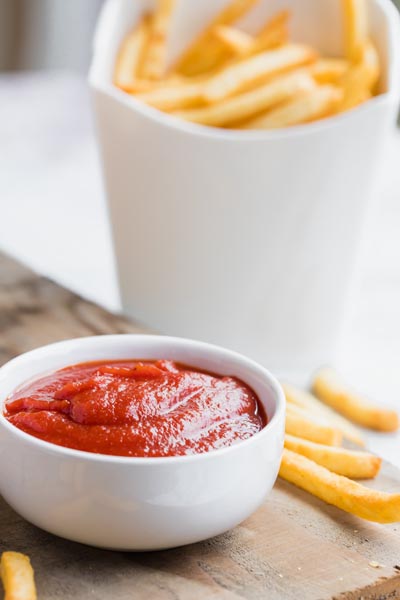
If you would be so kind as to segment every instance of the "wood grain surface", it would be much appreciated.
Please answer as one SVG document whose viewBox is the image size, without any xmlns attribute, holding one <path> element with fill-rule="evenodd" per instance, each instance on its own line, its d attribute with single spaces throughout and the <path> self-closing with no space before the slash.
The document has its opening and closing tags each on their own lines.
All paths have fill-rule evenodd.
<svg viewBox="0 0 400 600">
<path fill-rule="evenodd" d="M 167 551 L 147 553 L 121 553 L 95 549 L 60 539 L 38 529 L 20 518 L 4 501 L 0 499 L 0 550 L 10 549 L 29 553 L 36 572 L 39 600 L 61 599 L 138 600 L 260 599 L 283 600 L 382 600 L 400 598 L 400 525 L 380 525 L 369 523 L 335 509 L 284 482 L 279 481 L 263 506 L 243 524 L 230 532 L 202 543 Z M 108 333 L 144 332 L 144 328 L 122 317 L 113 315 L 32 272 L 5 256 L 0 255 L 0 359 L 1 363 L 22 352 L 46 343 L 72 337 Z M 400 490 L 400 471 L 385 463 L 381 476 L 371 485 L 390 491 Z"/>
</svg>

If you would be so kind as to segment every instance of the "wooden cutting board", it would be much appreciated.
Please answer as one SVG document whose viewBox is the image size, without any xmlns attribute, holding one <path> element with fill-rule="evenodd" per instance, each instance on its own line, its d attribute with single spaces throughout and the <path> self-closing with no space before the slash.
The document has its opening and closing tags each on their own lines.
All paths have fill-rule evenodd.
<svg viewBox="0 0 400 600">
<path fill-rule="evenodd" d="M 330 599 L 353 600 L 382 600 L 400 598 L 400 525 L 378 525 L 366 522 L 331 507 L 285 482 L 279 481 L 263 506 L 243 524 L 230 532 L 202 543 L 167 551 L 144 553 L 123 553 L 99 550 L 60 539 L 44 532 L 26 522 L 0 499 L 0 550 L 11 549 L 29 554 L 36 572 L 39 600 L 95 599 L 102 600 L 191 600 L 214 599 L 326 600 Z M 22 352 L 43 344 L 71 337 L 109 333 L 144 332 L 143 328 L 119 316 L 115 316 L 23 267 L 7 257 L 0 255 L 0 359 L 1 363 Z M 400 491 L 400 471 L 385 463 L 382 473 L 373 485 L 385 490 Z"/>
</svg>

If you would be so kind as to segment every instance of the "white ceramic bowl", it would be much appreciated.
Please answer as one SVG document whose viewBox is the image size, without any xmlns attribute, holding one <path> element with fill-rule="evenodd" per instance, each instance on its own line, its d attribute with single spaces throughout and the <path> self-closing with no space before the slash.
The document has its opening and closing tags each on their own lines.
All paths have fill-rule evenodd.
<svg viewBox="0 0 400 600">
<path fill-rule="evenodd" d="M 54 534 L 76 541 L 96 546 L 122 550 L 154 550 L 192 543 L 221 533 L 235 526 L 245 519 L 262 503 L 274 484 L 280 463 L 283 444 L 285 401 L 280 385 L 267 370 L 245 357 L 219 347 L 180 338 L 139 335 L 114 335 L 74 339 L 42 347 L 15 358 L 0 369 L 1 410 L 0 423 L 0 491 L 7 502 L 22 516 L 37 526 Z M 89 453 L 65 448 L 42 441 L 23 432 L 8 422 L 2 414 L 5 398 L 16 388 L 26 381 L 71 364 L 92 360 L 138 358 L 148 359 L 168 358 L 220 374 L 237 376 L 249 385 L 257 394 L 267 413 L 269 420 L 267 426 L 254 436 L 233 446 L 203 454 L 176 457 L 144 458 L 119 457 Z"/>
</svg>

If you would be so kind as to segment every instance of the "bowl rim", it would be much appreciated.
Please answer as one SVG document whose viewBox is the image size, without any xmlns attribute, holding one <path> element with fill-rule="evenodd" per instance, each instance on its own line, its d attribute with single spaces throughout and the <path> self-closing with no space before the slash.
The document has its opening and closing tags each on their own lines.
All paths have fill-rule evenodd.
<svg viewBox="0 0 400 600">
<path fill-rule="evenodd" d="M 93 54 L 89 71 L 88 81 L 93 91 L 102 93 L 135 112 L 145 119 L 160 127 L 198 138 L 208 139 L 218 142 L 231 142 L 235 143 L 256 142 L 264 142 L 274 140 L 297 138 L 308 134 L 312 135 L 332 128 L 368 111 L 389 103 L 400 105 L 400 79 L 397 75 L 400 67 L 400 13 L 391 0 L 368 0 L 379 8 L 387 23 L 387 29 L 386 40 L 388 53 L 387 76 L 387 90 L 359 105 L 347 111 L 312 122 L 281 128 L 269 130 L 250 130 L 226 129 L 204 125 L 187 121 L 146 104 L 132 95 L 126 93 L 115 86 L 112 81 L 99 75 L 99 63 L 101 64 L 104 51 L 102 42 L 103 32 L 106 31 L 108 18 L 117 7 L 117 0 L 107 0 L 104 4 L 97 22 L 93 44 Z"/>
<path fill-rule="evenodd" d="M 282 387 L 276 378 L 264 367 L 255 361 L 239 353 L 214 344 L 181 337 L 147 334 L 124 333 L 126 334 L 109 334 L 72 338 L 44 345 L 23 353 L 9 360 L 0 367 L 0 385 L 8 376 L 8 371 L 17 370 L 28 361 L 34 359 L 40 359 L 45 360 L 49 352 L 65 349 L 71 349 L 75 346 L 83 344 L 89 346 L 106 341 L 113 342 L 120 340 L 127 343 L 131 340 L 150 344 L 157 342 L 179 346 L 222 355 L 229 360 L 238 361 L 247 369 L 262 376 L 272 389 L 275 408 L 273 415 L 261 430 L 248 438 L 226 447 L 196 454 L 161 457 L 133 457 L 95 453 L 66 447 L 43 440 L 23 431 L 8 421 L 3 412 L 4 405 L 6 398 L 0 398 L 0 427 L 4 427 L 21 441 L 32 445 L 45 452 L 97 463 L 108 463 L 121 465 L 150 466 L 156 466 L 194 462 L 216 458 L 237 451 L 250 445 L 265 437 L 284 420 L 286 400 Z M 32 378 L 22 380 L 18 385 L 52 371 L 40 368 Z M 190 366 L 196 367 L 194 363 Z"/>
</svg>

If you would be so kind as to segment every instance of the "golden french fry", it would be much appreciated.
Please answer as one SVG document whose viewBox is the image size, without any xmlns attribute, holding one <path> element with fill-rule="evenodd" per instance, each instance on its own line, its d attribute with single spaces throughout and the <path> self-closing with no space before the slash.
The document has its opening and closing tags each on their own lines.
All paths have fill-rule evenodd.
<svg viewBox="0 0 400 600">
<path fill-rule="evenodd" d="M 371 429 L 388 432 L 397 430 L 399 426 L 399 417 L 396 411 L 377 406 L 354 391 L 345 383 L 340 378 L 334 370 L 327 368 L 323 368 L 316 373 L 312 385 L 312 390 L 319 399 L 349 419 L 358 424 Z"/>
<path fill-rule="evenodd" d="M 220 25 L 215 27 L 212 33 L 227 49 L 235 55 L 241 55 L 248 54 L 253 46 L 255 41 L 253 36 L 236 28 L 224 25 Z"/>
<path fill-rule="evenodd" d="M 287 26 L 290 16 L 290 11 L 286 9 L 278 12 L 271 17 L 264 25 L 261 30 L 258 34 L 258 38 L 259 37 L 272 31 Z"/>
<path fill-rule="evenodd" d="M 166 86 L 179 85 L 185 84 L 186 80 L 179 76 L 175 75 L 171 75 L 161 80 L 153 80 L 138 78 L 132 81 L 131 88 L 126 90 L 126 91 L 132 95 L 142 94 L 157 90 Z"/>
<path fill-rule="evenodd" d="M 34 579 L 34 573 L 28 556 L 17 552 L 7 551 L 2 553 L 1 557 L 0 566 L 1 577 L 3 584 L 5 593 L 4 600 L 36 600 L 37 597 Z"/>
<path fill-rule="evenodd" d="M 264 26 L 254 39 L 254 43 L 249 53 L 250 54 L 255 54 L 264 50 L 270 49 L 288 42 L 288 22 L 290 14 L 288 10 L 283 10 L 274 15 Z"/>
<path fill-rule="evenodd" d="M 202 101 L 202 89 L 199 83 L 192 83 L 172 82 L 168 85 L 167 81 L 165 85 L 141 94 L 137 94 L 137 98 L 150 105 L 161 110 L 170 111 L 194 107 L 204 104 Z"/>
<path fill-rule="evenodd" d="M 292 406 L 288 405 L 286 412 L 286 422 L 285 429 L 286 433 L 318 443 L 335 446 L 341 445 L 342 440 L 342 433 L 337 429 L 320 421 L 315 418 L 304 414 L 302 410 Z"/>
<path fill-rule="evenodd" d="M 307 46 L 298 44 L 289 44 L 280 48 L 263 52 L 240 61 L 227 67 L 215 75 L 205 84 L 203 92 L 204 99 L 210 103 L 220 101 L 228 97 L 243 91 L 253 88 L 269 79 L 273 76 L 313 61 L 316 55 L 314 50 Z"/>
<path fill-rule="evenodd" d="M 316 417 L 324 419 L 333 426 L 341 431 L 345 439 L 360 446 L 365 446 L 365 442 L 359 429 L 345 418 L 324 404 L 310 393 L 286 383 L 282 385 L 288 403 L 293 404 L 308 412 L 309 416 L 315 414 Z"/>
<path fill-rule="evenodd" d="M 186 120 L 212 126 L 225 126 L 238 121 L 246 119 L 296 95 L 311 89 L 315 84 L 311 76 L 304 72 L 300 71 L 296 72 L 276 78 L 260 87 L 240 95 L 229 98 L 219 103 L 196 109 L 181 111 L 174 114 Z"/>
<path fill-rule="evenodd" d="M 132 95 L 136 95 L 138 93 L 144 93 L 154 89 L 156 86 L 155 87 L 155 82 L 149 80 L 139 79 L 134 80 L 136 81 L 132 81 L 130 88 L 125 88 L 125 92 L 126 91 Z"/>
<path fill-rule="evenodd" d="M 282 25 L 270 30 L 264 32 L 258 35 L 254 40 L 254 42 L 248 53 L 249 55 L 253 55 L 263 51 L 275 48 L 283 45 L 288 43 L 288 30 L 286 25 Z"/>
<path fill-rule="evenodd" d="M 223 25 L 217 26 L 214 30 L 214 35 L 232 52 L 238 57 L 250 56 L 286 43 L 288 39 L 288 34 L 287 21 L 290 13 L 286 10 L 279 13 L 269 20 L 262 30 L 255 37 L 236 28 Z"/>
<path fill-rule="evenodd" d="M 204 44 L 204 48 L 200 53 L 196 54 L 186 62 L 182 69 L 178 66 L 175 67 L 176 72 L 186 77 L 194 77 L 215 71 L 226 61 L 231 58 L 231 53 L 222 42 L 210 34 L 210 36 Z"/>
<path fill-rule="evenodd" d="M 316 443 L 287 434 L 285 436 L 285 447 L 306 457 L 334 472 L 340 475 L 355 479 L 362 479 L 373 478 L 378 474 L 382 460 L 379 457 L 365 452 L 349 450 L 341 447 L 334 447 Z"/>
<path fill-rule="evenodd" d="M 368 26 L 368 20 L 367 9 L 365 0 L 342 0 L 342 5 L 344 17 L 345 56 L 351 61 L 358 61 L 364 44 L 367 40 L 369 27 Z"/>
<path fill-rule="evenodd" d="M 176 66 L 176 70 L 183 75 L 190 76 L 196 75 L 215 68 L 227 56 L 226 46 L 213 36 L 213 31 L 217 25 L 229 25 L 233 23 L 241 17 L 255 5 L 260 0 L 232 0 L 211 22 L 208 26 L 181 57 Z"/>
<path fill-rule="evenodd" d="M 379 58 L 378 54 L 374 46 L 371 42 L 367 42 L 361 49 L 360 60 L 356 63 L 352 65 L 342 77 L 339 82 L 344 91 L 344 95 L 343 100 L 340 106 L 340 110 L 347 110 L 357 105 L 370 95 L 373 91 L 378 80 L 380 71 Z"/>
<path fill-rule="evenodd" d="M 232 0 L 212 21 L 178 61 L 177 70 L 165 77 L 166 42 L 175 0 L 156 0 L 156 10 L 151 16 L 144 17 L 139 27 L 124 40 L 116 63 L 114 81 L 116 85 L 154 107 L 190 121 L 209 125 L 247 129 L 270 129 L 310 122 L 351 108 L 371 97 L 379 77 L 379 57 L 368 37 L 365 0 L 343 0 L 349 60 L 333 58 L 319 58 L 315 50 L 303 44 L 288 43 L 288 11 L 282 11 L 274 15 L 255 36 L 231 26 L 260 0 Z M 294 80 L 285 81 L 279 78 L 303 67 L 313 79 L 314 85 L 305 84 L 305 75 L 297 90 Z"/>
<path fill-rule="evenodd" d="M 363 89 L 355 90 L 350 94 L 346 94 L 346 101 L 342 103 L 342 104 L 339 108 L 338 113 L 346 111 L 356 107 L 365 102 L 373 97 L 371 93 L 367 90 Z"/>
<path fill-rule="evenodd" d="M 233 50 L 233 45 L 236 43 L 235 53 L 238 58 L 245 58 L 259 53 L 268 50 L 284 45 L 288 42 L 288 32 L 286 27 L 282 26 L 274 29 L 263 34 L 253 38 L 251 46 L 245 42 L 241 44 L 238 40 L 230 40 L 231 50 Z M 225 45 L 228 46 L 229 42 L 225 39 Z"/>
<path fill-rule="evenodd" d="M 141 21 L 138 26 L 133 29 L 124 39 L 117 57 L 114 74 L 114 84 L 125 91 L 132 93 L 138 88 L 138 68 L 147 39 L 149 28 L 149 19 L 146 15 Z"/>
<path fill-rule="evenodd" d="M 332 58 L 321 58 L 314 63 L 310 68 L 310 71 L 316 82 L 321 84 L 330 83 L 336 84 L 344 75 L 349 67 L 349 63 L 346 59 Z"/>
<path fill-rule="evenodd" d="M 391 494 L 370 489 L 352 480 L 332 472 L 306 457 L 287 449 L 284 449 L 279 475 L 284 479 L 328 503 L 357 516 L 374 522 L 387 523 L 400 521 L 400 494 Z"/>
<path fill-rule="evenodd" d="M 343 96 L 342 90 L 334 86 L 326 85 L 318 87 L 312 91 L 304 94 L 285 104 L 274 109 L 259 117 L 244 124 L 244 127 L 250 129 L 271 129 L 285 127 L 293 125 L 305 123 L 328 116 L 334 112 L 338 106 Z"/>
<path fill-rule="evenodd" d="M 160 79 L 165 72 L 166 68 L 166 44 L 172 16 L 175 4 L 175 0 L 157 0 L 156 8 L 152 16 L 150 24 L 150 31 L 140 67 L 140 76 L 145 79 L 156 80 Z"/>
</svg>

